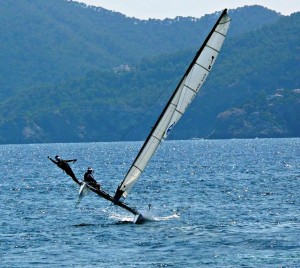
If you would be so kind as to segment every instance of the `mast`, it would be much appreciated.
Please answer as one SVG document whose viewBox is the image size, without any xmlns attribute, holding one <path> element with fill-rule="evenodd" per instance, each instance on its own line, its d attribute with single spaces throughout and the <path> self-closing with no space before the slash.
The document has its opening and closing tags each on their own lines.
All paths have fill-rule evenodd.
<svg viewBox="0 0 300 268">
<path fill-rule="evenodd" d="M 119 186 L 114 197 L 114 201 L 118 202 L 122 195 L 125 199 L 129 192 L 140 176 L 148 163 L 160 144 L 169 134 L 199 91 L 202 85 L 210 72 L 215 60 L 219 53 L 227 33 L 230 22 L 230 18 L 227 14 L 227 8 L 222 13 L 214 26 L 195 56 L 169 100 L 144 143 L 135 159 L 125 177 Z"/>
</svg>

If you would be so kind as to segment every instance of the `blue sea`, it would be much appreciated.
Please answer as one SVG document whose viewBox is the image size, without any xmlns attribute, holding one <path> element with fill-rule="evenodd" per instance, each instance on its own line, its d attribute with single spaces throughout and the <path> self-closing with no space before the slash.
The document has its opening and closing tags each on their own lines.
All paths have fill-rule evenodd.
<svg viewBox="0 0 300 268">
<path fill-rule="evenodd" d="M 84 197 L 76 208 L 79 187 L 55 165 L 48 160 L 47 156 L 53 157 L 58 154 L 65 159 L 77 158 L 77 162 L 71 165 L 78 178 L 82 178 L 87 167 L 92 166 L 95 171 L 94 176 L 101 184 L 103 189 L 113 193 L 123 178 L 141 146 L 142 142 L 54 144 L 14 145 L 0 145 L 0 179 L 0 267 L 186 267 L 300 267 L 300 163 L 299 159 L 300 147 L 300 139 L 254 139 L 252 140 L 209 140 L 167 141 L 162 145 L 129 195 L 126 201 L 129 205 L 136 208 L 149 219 L 145 224 L 137 225 L 132 222 L 132 215 L 91 193 Z"/>
</svg>

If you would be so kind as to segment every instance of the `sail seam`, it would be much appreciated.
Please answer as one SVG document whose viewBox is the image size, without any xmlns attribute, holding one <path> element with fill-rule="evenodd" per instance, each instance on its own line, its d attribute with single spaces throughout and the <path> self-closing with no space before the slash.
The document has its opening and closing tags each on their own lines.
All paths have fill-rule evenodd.
<svg viewBox="0 0 300 268">
<path fill-rule="evenodd" d="M 217 33 L 225 37 L 227 36 L 222 33 L 218 31 L 214 31 Z"/>
<path fill-rule="evenodd" d="M 229 20 L 225 22 L 220 22 L 219 25 L 225 24 L 231 21 L 232 20 Z"/>
<path fill-rule="evenodd" d="M 134 165 L 133 166 L 139 170 L 141 172 L 143 172 L 138 166 Z"/>
<path fill-rule="evenodd" d="M 176 111 L 182 115 L 183 115 L 183 112 L 180 111 L 176 109 L 175 111 Z"/>
<path fill-rule="evenodd" d="M 201 67 L 207 71 L 208 72 L 210 72 L 210 70 L 201 65 L 196 62 L 195 64 L 199 66 L 200 67 Z"/>
<path fill-rule="evenodd" d="M 160 143 L 161 139 L 153 135 L 151 136 L 156 139 L 157 139 Z"/>
<path fill-rule="evenodd" d="M 221 52 L 216 49 L 208 45 L 206 45 L 207 47 L 215 51 L 219 54 Z"/>
<path fill-rule="evenodd" d="M 196 94 L 197 94 L 197 91 L 190 87 L 186 85 L 185 86 Z"/>
</svg>

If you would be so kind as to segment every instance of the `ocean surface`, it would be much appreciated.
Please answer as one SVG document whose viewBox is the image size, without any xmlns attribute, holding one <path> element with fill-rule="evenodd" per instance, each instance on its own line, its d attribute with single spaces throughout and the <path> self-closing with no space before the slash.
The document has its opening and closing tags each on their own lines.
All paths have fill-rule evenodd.
<svg viewBox="0 0 300 268">
<path fill-rule="evenodd" d="M 123 178 L 142 143 L 138 142 L 67 144 L 0 145 L 0 228 L 0 267 L 186 267 L 300 267 L 300 163 L 299 159 L 300 147 L 300 139 L 256 139 L 252 140 L 213 140 L 167 141 L 163 144 L 126 200 L 129 205 L 136 208 L 149 219 L 145 224 L 137 225 L 132 222 L 133 216 L 126 211 L 114 206 L 92 193 L 83 198 L 77 208 L 78 186 L 55 165 L 48 160 L 47 156 L 53 157 L 58 154 L 65 159 L 77 158 L 77 162 L 71 165 L 76 175 L 81 179 L 88 166 L 94 167 L 96 178 L 105 190 L 113 193 Z"/>
</svg>

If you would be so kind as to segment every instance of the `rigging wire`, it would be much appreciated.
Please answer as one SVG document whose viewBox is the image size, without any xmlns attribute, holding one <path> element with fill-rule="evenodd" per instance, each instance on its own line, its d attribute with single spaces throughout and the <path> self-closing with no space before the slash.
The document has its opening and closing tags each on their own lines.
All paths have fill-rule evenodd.
<svg viewBox="0 0 300 268">
<path fill-rule="evenodd" d="M 144 121 L 149 113 L 149 111 L 153 110 L 155 107 L 159 106 L 159 101 L 163 96 L 166 97 L 166 103 L 168 99 L 168 96 L 172 95 L 172 90 L 173 84 L 172 86 L 170 81 L 166 87 L 164 87 L 168 90 L 163 90 L 161 91 L 155 96 L 154 101 L 151 105 L 151 106 L 145 109 L 143 109 L 143 111 L 139 117 L 129 126 L 127 127 L 127 131 L 121 136 L 120 141 L 125 141 L 132 129 L 136 129 L 138 125 L 140 125 L 142 121 Z M 175 76 L 174 74 L 174 79 L 176 79 L 180 80 L 180 77 L 185 70 L 186 69 L 186 65 L 181 66 L 183 67 L 177 69 Z M 155 118 L 152 123 L 153 124 L 151 128 L 152 128 L 155 123 Z M 172 134 L 172 132 L 170 136 L 171 138 Z"/>
</svg>

